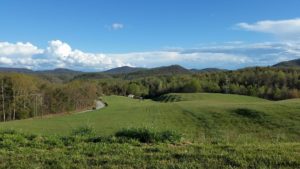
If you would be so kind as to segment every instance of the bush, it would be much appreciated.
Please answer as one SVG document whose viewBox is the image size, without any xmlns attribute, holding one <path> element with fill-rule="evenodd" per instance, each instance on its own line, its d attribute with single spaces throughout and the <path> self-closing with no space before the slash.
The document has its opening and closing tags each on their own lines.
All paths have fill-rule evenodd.
<svg viewBox="0 0 300 169">
<path fill-rule="evenodd" d="M 0 134 L 17 134 L 18 132 L 16 130 L 12 129 L 2 129 L 1 131 L 0 129 Z"/>
<path fill-rule="evenodd" d="M 139 141 L 143 143 L 148 143 L 167 142 L 172 142 L 172 143 L 180 141 L 182 137 L 181 136 L 181 135 L 173 131 L 165 131 L 159 132 L 151 130 L 147 128 L 132 128 L 130 129 L 123 129 L 115 134 L 115 136 L 119 138 L 134 139 Z"/>
<path fill-rule="evenodd" d="M 72 129 L 71 135 L 76 136 L 87 136 L 94 135 L 95 133 L 94 129 L 92 127 L 88 126 L 84 126 L 77 128 L 73 130 Z"/>
</svg>

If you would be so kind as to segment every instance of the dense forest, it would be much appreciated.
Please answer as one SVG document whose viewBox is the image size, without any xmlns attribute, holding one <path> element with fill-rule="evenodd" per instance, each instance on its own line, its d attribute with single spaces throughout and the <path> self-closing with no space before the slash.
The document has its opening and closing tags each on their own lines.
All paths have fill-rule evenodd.
<svg viewBox="0 0 300 169">
<path fill-rule="evenodd" d="M 141 70 L 133 72 L 117 74 L 93 73 L 74 73 L 67 71 L 59 73 L 33 74 L 5 72 L 0 74 L 0 101 L 1 121 L 5 121 L 28 118 L 37 116 L 82 110 L 93 107 L 94 101 L 102 95 L 124 95 L 133 94 L 140 97 L 154 99 L 163 94 L 172 92 L 185 93 L 203 92 L 214 93 L 227 93 L 254 96 L 274 100 L 280 100 L 300 97 L 300 69 L 295 68 L 261 67 L 247 68 L 234 71 L 226 71 L 192 72 L 178 66 L 157 68 L 153 70 Z M 68 80 L 56 80 L 60 78 L 65 79 L 66 76 Z"/>
<path fill-rule="evenodd" d="M 98 95 L 97 91 L 97 87 L 92 83 L 81 83 L 78 81 L 71 82 L 64 84 L 55 83 L 47 81 L 32 75 L 28 75 L 16 73 L 6 73 L 0 75 L 0 80 L 1 104 L 1 120 L 6 121 L 46 115 L 47 114 L 59 113 L 85 109 L 85 108 L 93 106 L 93 101 Z"/>
</svg>

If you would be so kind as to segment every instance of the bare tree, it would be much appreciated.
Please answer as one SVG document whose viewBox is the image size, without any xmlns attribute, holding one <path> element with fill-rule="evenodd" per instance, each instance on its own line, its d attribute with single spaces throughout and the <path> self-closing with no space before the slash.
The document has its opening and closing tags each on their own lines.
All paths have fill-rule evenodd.
<svg viewBox="0 0 300 169">
<path fill-rule="evenodd" d="M 15 120 L 16 110 L 16 93 L 14 89 L 13 91 L 13 120 Z"/>
<path fill-rule="evenodd" d="M 6 121 L 5 108 L 5 102 L 4 89 L 4 82 L 2 78 L 2 86 L 1 84 L 2 92 L 2 105 L 3 119 L 4 123 Z"/>
</svg>

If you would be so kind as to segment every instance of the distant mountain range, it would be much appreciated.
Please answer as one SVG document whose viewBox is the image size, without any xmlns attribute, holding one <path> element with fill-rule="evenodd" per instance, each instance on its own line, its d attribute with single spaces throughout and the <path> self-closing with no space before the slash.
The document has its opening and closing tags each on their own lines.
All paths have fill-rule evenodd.
<svg viewBox="0 0 300 169">
<path fill-rule="evenodd" d="M 152 68 L 132 67 L 127 66 L 119 67 L 111 69 L 101 72 L 85 72 L 62 68 L 58 68 L 51 70 L 41 70 L 35 71 L 30 69 L 24 68 L 10 68 L 0 67 L 0 72 L 7 72 L 11 73 L 13 72 L 17 73 L 34 74 L 73 74 L 77 75 L 79 74 L 100 73 L 113 75 L 120 74 L 128 74 L 137 72 L 141 72 L 145 74 L 175 74 L 180 73 L 178 74 L 196 73 L 200 73 L 215 72 L 228 71 L 225 69 L 212 68 L 198 69 L 187 69 L 179 65 L 170 65 L 172 66 L 167 66 Z"/>
<path fill-rule="evenodd" d="M 300 59 L 296 59 L 294 60 L 286 61 L 278 63 L 272 66 L 275 67 L 300 67 Z"/>
<path fill-rule="evenodd" d="M 57 68 L 52 70 L 48 70 L 34 71 L 30 69 L 24 68 L 10 68 L 0 67 L 0 72 L 8 72 L 23 73 L 30 74 L 28 73 L 35 74 L 53 74 L 68 73 L 72 73 L 76 74 L 83 73 L 83 72 L 71 70 L 72 69 Z"/>
<path fill-rule="evenodd" d="M 103 72 L 103 73 L 116 74 L 125 74 L 138 72 L 142 71 L 145 73 L 150 73 L 155 74 L 159 73 L 166 74 L 173 74 L 178 73 L 182 74 L 187 73 L 201 73 L 214 72 L 229 71 L 225 69 L 212 68 L 198 69 L 187 69 L 179 65 L 172 65 L 170 66 L 166 66 L 154 68 L 149 68 L 133 67 L 125 66 L 111 69 Z"/>
<path fill-rule="evenodd" d="M 213 68 L 207 68 L 203 69 L 191 69 L 189 70 L 195 73 L 207 73 L 214 72 L 218 72 L 229 71 L 227 69 L 223 69 Z"/>
<path fill-rule="evenodd" d="M 77 71 L 69 69 L 61 68 L 57 68 L 52 70 L 34 71 L 36 72 L 34 73 L 41 73 L 56 74 L 62 74 L 66 73 L 71 74 L 80 74 L 84 72 L 80 71 Z"/>
<path fill-rule="evenodd" d="M 29 70 L 31 69 L 21 68 L 10 68 L 0 67 L 0 72 L 9 72 L 24 73 L 32 73 L 35 71 Z"/>
<path fill-rule="evenodd" d="M 0 67 L 0 72 L 5 73 L 21 73 L 35 75 L 44 79 L 51 81 L 60 83 L 68 81 L 72 79 L 77 75 L 84 73 L 85 72 L 76 71 L 68 69 L 60 68 L 55 69 L 51 70 L 36 71 L 30 70 L 32 69 L 20 68 L 8 68 Z"/>
<path fill-rule="evenodd" d="M 171 65 L 169 66 L 165 66 L 153 68 L 143 68 L 137 67 L 137 68 L 125 66 L 126 67 L 121 67 L 108 70 L 103 72 L 93 73 L 86 73 L 75 76 L 74 79 L 98 79 L 109 78 L 109 77 L 113 78 L 117 77 L 125 79 L 133 79 L 143 77 L 156 76 L 163 75 L 161 76 L 180 75 L 198 73 L 203 72 L 201 73 L 226 71 L 227 70 L 213 68 L 203 69 L 197 70 L 199 69 L 187 69 L 179 65 Z"/>
<path fill-rule="evenodd" d="M 50 81 L 61 82 L 65 82 L 74 79 L 95 79 L 112 78 L 119 77 L 129 79 L 140 77 L 154 76 L 161 75 L 173 75 L 184 74 L 203 73 L 220 72 L 225 71 L 229 71 L 225 69 L 212 68 L 198 69 L 187 69 L 179 65 L 170 65 L 172 66 L 167 66 L 152 68 L 131 67 L 127 66 L 119 67 L 111 69 L 101 72 L 86 72 L 71 70 L 72 69 L 59 68 L 51 70 L 34 71 L 34 70 L 23 68 L 10 68 L 0 67 L 0 72 L 4 72 L 11 73 L 15 72 L 17 73 L 32 74 L 41 77 Z M 297 59 L 289 61 L 281 62 L 277 64 L 273 65 L 273 67 L 294 67 L 292 68 L 299 67 L 300 69 L 300 59 Z"/>
<path fill-rule="evenodd" d="M 119 67 L 107 70 L 102 73 L 115 74 L 124 74 L 131 73 L 144 70 L 147 70 L 147 68 L 136 67 L 122 66 L 124 67 Z"/>
</svg>

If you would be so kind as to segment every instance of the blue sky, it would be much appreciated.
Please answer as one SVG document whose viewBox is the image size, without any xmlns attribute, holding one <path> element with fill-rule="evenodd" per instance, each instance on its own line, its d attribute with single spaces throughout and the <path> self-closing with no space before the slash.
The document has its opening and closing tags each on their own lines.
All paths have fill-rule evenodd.
<svg viewBox="0 0 300 169">
<path fill-rule="evenodd" d="M 276 61 L 299 58 L 300 54 L 299 44 L 300 24 L 299 0 L 232 0 L 228 1 L 212 0 L 106 0 L 0 0 L 0 66 L 11 67 L 24 67 L 36 69 L 63 67 L 89 71 L 100 70 L 123 65 L 151 67 L 173 64 L 180 64 L 189 68 L 216 67 L 234 69 L 246 66 L 262 65 L 271 65 Z"/>
</svg>

